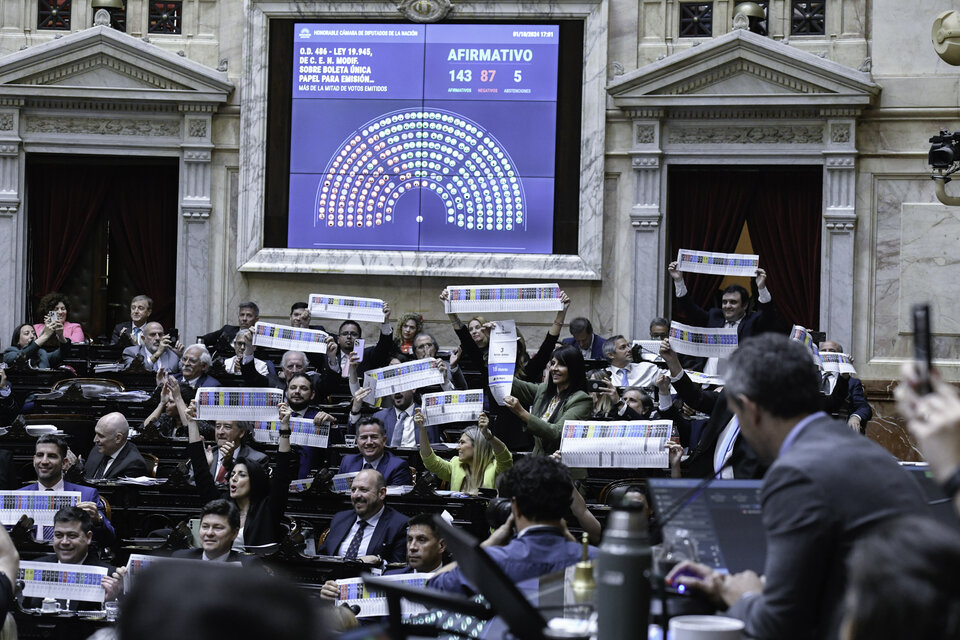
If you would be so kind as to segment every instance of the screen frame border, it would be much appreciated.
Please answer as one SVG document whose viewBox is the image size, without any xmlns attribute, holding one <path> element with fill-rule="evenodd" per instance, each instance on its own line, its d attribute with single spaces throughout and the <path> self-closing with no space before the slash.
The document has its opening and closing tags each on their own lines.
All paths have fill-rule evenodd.
<svg viewBox="0 0 960 640">
<path fill-rule="evenodd" d="M 586 280 L 601 280 L 601 276 L 607 61 L 607 0 L 592 0 L 551 3 L 535 16 L 526 11 L 527 3 L 471 4 L 457 6 L 456 19 L 548 20 L 581 19 L 584 25 L 580 160 L 580 181 L 578 251 L 576 255 L 552 254 L 482 253 L 274 248 L 264 247 L 264 214 L 266 183 L 266 147 L 267 131 L 269 34 L 271 19 L 397 19 L 397 5 L 391 2 L 366 2 L 361 16 L 356 11 L 356 3 L 330 2 L 289 3 L 272 0 L 251 0 L 248 6 L 243 51 L 242 97 L 236 267 L 242 273 L 333 273 L 363 275 L 385 275 Z"/>
</svg>

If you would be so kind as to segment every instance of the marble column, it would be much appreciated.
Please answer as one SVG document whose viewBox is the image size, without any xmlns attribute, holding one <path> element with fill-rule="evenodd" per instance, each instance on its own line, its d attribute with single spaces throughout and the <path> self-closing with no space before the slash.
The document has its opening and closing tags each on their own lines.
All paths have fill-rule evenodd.
<svg viewBox="0 0 960 640">
<path fill-rule="evenodd" d="M 176 323 L 185 344 L 192 344 L 197 336 L 209 331 L 210 313 L 209 265 L 211 200 L 211 155 L 213 147 L 211 140 L 212 113 L 187 112 L 184 117 L 184 141 L 181 147 L 180 182 L 180 212 L 179 239 L 177 265 L 177 296 Z"/>
<path fill-rule="evenodd" d="M 630 211 L 630 222 L 634 232 L 633 253 L 633 295 L 631 333 L 632 338 L 643 338 L 647 336 L 650 318 L 662 313 L 663 286 L 661 253 L 662 241 L 662 203 L 661 188 L 662 182 L 660 139 L 660 120 L 662 113 L 655 110 L 639 110 L 629 115 L 633 116 L 633 147 L 630 152 L 633 171 L 633 204 Z"/>
<path fill-rule="evenodd" d="M 852 341 L 854 297 L 857 293 L 854 287 L 854 250 L 856 221 L 855 202 L 856 152 L 854 137 L 855 128 L 853 119 L 829 119 L 824 162 L 823 187 L 823 208 L 821 263 L 820 330 L 825 332 L 829 339 L 840 342 L 849 353 L 854 349 Z"/>
<path fill-rule="evenodd" d="M 0 253 L 6 258 L 0 262 L 0 299 L 5 301 L 0 316 L 0 326 L 11 327 L 22 321 L 25 314 L 25 283 L 26 247 L 24 229 L 24 217 L 22 213 L 24 157 L 19 134 L 19 101 L 0 101 Z"/>
</svg>

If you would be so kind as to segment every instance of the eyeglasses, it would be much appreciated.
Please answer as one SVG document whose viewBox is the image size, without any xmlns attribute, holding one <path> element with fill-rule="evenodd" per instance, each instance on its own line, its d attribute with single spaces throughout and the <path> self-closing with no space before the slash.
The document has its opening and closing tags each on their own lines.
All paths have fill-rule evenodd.
<svg viewBox="0 0 960 640">
<path fill-rule="evenodd" d="M 427 349 L 432 347 L 436 347 L 436 344 L 431 342 L 432 343 L 426 343 L 417 345 L 415 348 L 418 351 Z"/>
<path fill-rule="evenodd" d="M 344 337 L 353 337 L 355 338 L 360 336 L 359 332 L 341 332 L 340 331 L 339 336 Z"/>
</svg>

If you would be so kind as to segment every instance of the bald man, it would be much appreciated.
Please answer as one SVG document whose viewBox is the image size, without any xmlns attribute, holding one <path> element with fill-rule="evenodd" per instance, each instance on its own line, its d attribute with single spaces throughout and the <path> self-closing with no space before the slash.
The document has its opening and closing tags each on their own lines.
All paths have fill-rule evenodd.
<svg viewBox="0 0 960 640">
<path fill-rule="evenodd" d="M 129 425 L 126 418 L 119 411 L 103 416 L 95 425 L 94 447 L 90 453 L 84 467 L 84 474 L 87 479 L 114 479 L 120 477 L 137 477 L 147 475 L 147 467 L 143 458 L 134 444 L 128 441 Z"/>
<path fill-rule="evenodd" d="M 174 374 L 180 371 L 180 354 L 183 350 L 183 345 L 178 341 L 174 344 L 166 334 L 160 322 L 149 322 L 144 325 L 141 344 L 124 348 L 122 355 L 122 362 L 127 369 L 138 355 L 142 356 L 144 369 L 156 371 L 162 368 L 168 373 Z"/>
</svg>

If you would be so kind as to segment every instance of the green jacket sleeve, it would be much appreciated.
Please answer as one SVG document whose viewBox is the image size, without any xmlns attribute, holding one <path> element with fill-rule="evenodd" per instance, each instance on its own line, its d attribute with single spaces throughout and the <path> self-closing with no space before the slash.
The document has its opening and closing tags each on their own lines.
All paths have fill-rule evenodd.
<svg viewBox="0 0 960 640">
<path fill-rule="evenodd" d="M 421 456 L 425 468 L 429 471 L 437 475 L 441 480 L 449 483 L 451 479 L 451 463 L 437 456 L 431 448 L 429 455 L 425 457 Z"/>
<path fill-rule="evenodd" d="M 511 392 L 520 402 L 526 408 L 531 407 L 538 392 L 543 385 L 521 380 L 515 375 L 512 387 Z"/>
<path fill-rule="evenodd" d="M 577 391 L 568 398 L 553 422 L 549 422 L 532 414 L 528 423 L 528 430 L 541 439 L 541 445 L 544 454 L 549 455 L 559 448 L 562 426 L 565 420 L 580 420 L 589 418 L 593 411 L 593 401 L 584 391 Z"/>
</svg>

